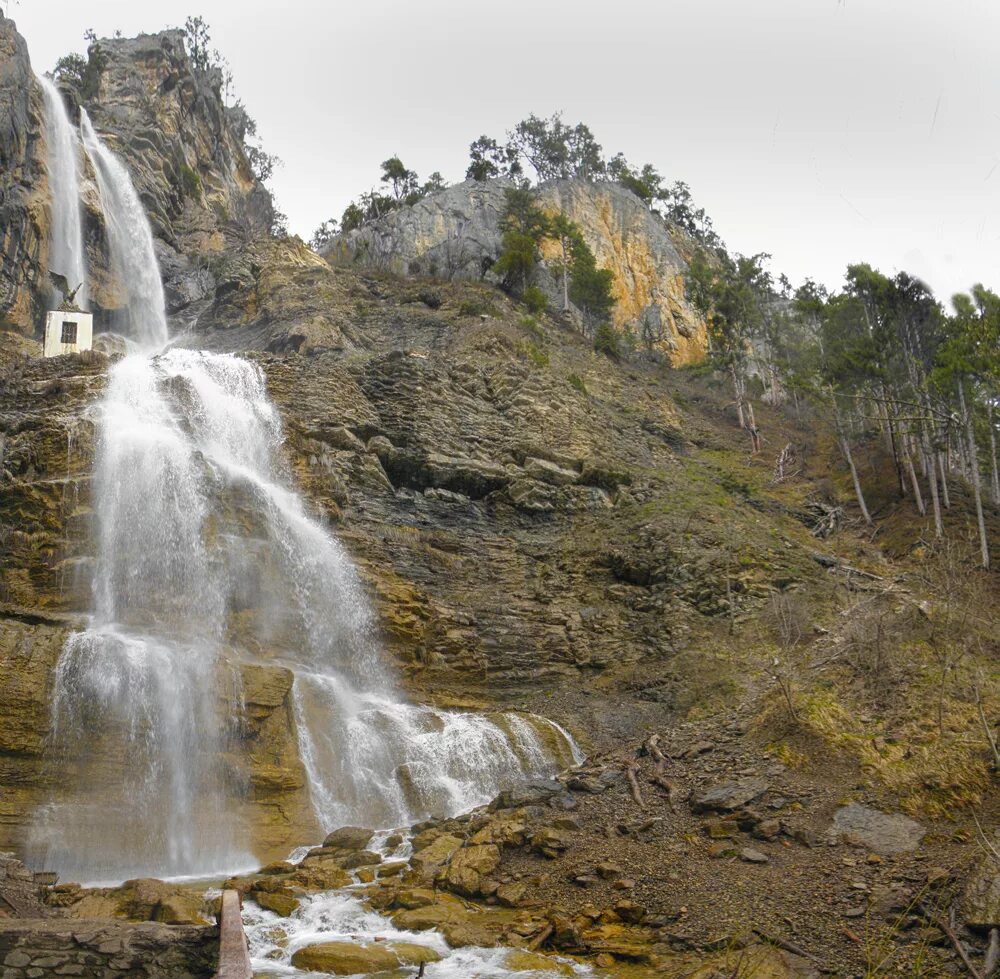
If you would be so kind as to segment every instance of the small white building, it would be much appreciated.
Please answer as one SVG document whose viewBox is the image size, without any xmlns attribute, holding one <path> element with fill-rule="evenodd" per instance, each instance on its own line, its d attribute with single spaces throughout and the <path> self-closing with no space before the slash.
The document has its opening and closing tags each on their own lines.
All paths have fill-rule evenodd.
<svg viewBox="0 0 1000 979">
<path fill-rule="evenodd" d="M 93 318 L 91 313 L 77 310 L 54 310 L 47 313 L 45 326 L 43 356 L 48 357 L 56 356 L 92 350 Z"/>
</svg>

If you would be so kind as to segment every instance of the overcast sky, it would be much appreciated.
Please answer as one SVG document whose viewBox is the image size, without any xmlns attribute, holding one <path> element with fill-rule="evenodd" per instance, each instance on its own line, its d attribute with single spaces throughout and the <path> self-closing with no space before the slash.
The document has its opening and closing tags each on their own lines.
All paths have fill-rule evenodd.
<svg viewBox="0 0 1000 979">
<path fill-rule="evenodd" d="M 201 14 L 211 25 L 214 43 L 231 63 L 236 89 L 257 122 L 266 148 L 285 160 L 272 185 L 292 230 L 308 238 L 315 226 L 377 181 L 380 161 L 396 153 L 422 177 L 437 169 L 450 181 L 463 178 L 469 142 L 483 132 L 499 137 L 525 115 L 563 111 L 566 122 L 586 121 L 609 157 L 620 150 L 634 163 L 652 162 L 670 180 L 685 179 L 731 249 L 771 252 L 773 272 L 785 271 L 796 283 L 808 275 L 836 287 L 848 262 L 866 260 L 889 274 L 902 268 L 927 280 L 943 299 L 979 280 L 1000 290 L 1000 6 L 997 0 L 511 0 L 498 4 L 437 0 L 316 0 L 265 4 L 257 0 L 139 3 L 134 0 L 23 0 L 9 9 L 28 42 L 35 70 L 48 70 L 62 53 L 85 50 L 84 29 L 129 35 L 180 25 L 188 14 Z"/>
</svg>

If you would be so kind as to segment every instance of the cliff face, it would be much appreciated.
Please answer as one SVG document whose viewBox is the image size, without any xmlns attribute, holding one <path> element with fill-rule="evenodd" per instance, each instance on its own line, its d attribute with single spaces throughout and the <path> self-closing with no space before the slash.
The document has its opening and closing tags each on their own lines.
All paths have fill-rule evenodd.
<svg viewBox="0 0 1000 979">
<path fill-rule="evenodd" d="M 82 85 L 62 87 L 73 122 L 78 121 L 80 104 L 86 108 L 98 132 L 127 165 L 153 225 L 170 313 L 214 296 L 218 284 L 212 269 L 225 266 L 224 255 L 268 233 L 274 216 L 270 195 L 255 177 L 242 144 L 248 120 L 243 110 L 224 106 L 218 71 L 195 69 L 185 50 L 183 32 L 175 30 L 131 39 L 105 39 L 92 44 Z M 11 20 L 0 17 L 0 327 L 27 337 L 39 335 L 48 295 L 47 258 L 50 219 L 43 98 L 32 72 L 26 46 Z M 90 294 L 99 330 L 106 314 L 121 305 L 124 292 L 109 270 L 106 236 L 92 167 L 85 163 L 82 179 L 85 245 L 88 255 Z"/>
<path fill-rule="evenodd" d="M 30 334 L 42 311 L 42 292 L 46 285 L 47 235 L 47 182 L 44 166 L 44 130 L 42 94 L 34 82 L 26 44 L 16 30 L 15 24 L 0 13 L 0 330 L 13 330 Z"/>
<path fill-rule="evenodd" d="M 224 252 L 231 237 L 253 237 L 268 233 L 274 215 L 270 196 L 253 174 L 242 143 L 248 118 L 241 109 L 226 108 L 221 97 L 219 71 L 195 69 L 186 53 L 183 31 L 172 30 L 130 39 L 102 39 L 91 46 L 84 102 L 95 126 L 111 147 L 126 163 L 152 222 L 171 310 L 175 310 L 210 293 L 214 284 L 207 266 L 210 258 Z"/>
<path fill-rule="evenodd" d="M 666 353 L 675 365 L 700 360 L 706 347 L 705 325 L 685 299 L 682 278 L 687 266 L 664 225 L 634 194 L 614 184 L 567 180 L 542 184 L 538 190 L 542 208 L 553 213 L 561 211 L 578 224 L 600 267 L 611 269 L 616 305 L 612 316 L 616 328 L 633 330 L 640 341 L 646 340 Z M 507 181 L 468 181 L 403 208 L 335 240 L 325 254 L 333 264 L 361 266 L 406 275 L 423 275 L 480 280 L 488 277 L 488 268 L 500 253 L 502 232 L 500 226 Z M 539 284 L 557 307 L 562 293 L 554 276 L 543 268 Z M 559 258 L 557 243 L 546 242 L 542 253 L 546 264 Z"/>
</svg>

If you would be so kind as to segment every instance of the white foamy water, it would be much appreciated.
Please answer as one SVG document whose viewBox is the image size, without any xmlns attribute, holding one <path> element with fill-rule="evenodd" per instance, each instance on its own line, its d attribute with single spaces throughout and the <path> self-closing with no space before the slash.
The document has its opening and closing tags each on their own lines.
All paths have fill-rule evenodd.
<svg viewBox="0 0 1000 979">
<path fill-rule="evenodd" d="M 35 76 L 43 91 L 46 109 L 46 125 L 47 165 L 51 211 L 48 268 L 66 277 L 71 289 L 81 286 L 76 296 L 76 304 L 82 309 L 87 309 L 86 261 L 82 231 L 80 188 L 80 141 L 69 119 L 63 99 L 55 85 L 45 76 Z"/>
<path fill-rule="evenodd" d="M 125 166 L 97 135 L 85 110 L 81 108 L 81 129 L 83 142 L 94 168 L 100 195 L 113 272 L 118 282 L 127 294 L 126 321 L 118 331 L 144 348 L 161 347 L 168 339 L 163 289 L 148 217 Z"/>
<path fill-rule="evenodd" d="M 425 976 L 429 979 L 507 979 L 517 977 L 542 979 L 560 974 L 555 964 L 551 970 L 513 970 L 507 964 L 511 949 L 468 947 L 451 949 L 440 934 L 434 931 L 410 932 L 396 929 L 386 917 L 367 910 L 349 889 L 305 898 L 291 917 L 282 918 L 248 901 L 244 907 L 243 916 L 255 975 L 294 976 L 304 977 L 318 975 L 295 969 L 290 960 L 298 949 L 325 942 L 348 941 L 364 945 L 398 942 L 414 943 L 430 948 L 442 957 L 441 961 L 426 965 Z M 577 976 L 591 976 L 594 972 L 587 966 L 564 959 L 559 961 L 570 966 Z M 416 974 L 416 967 L 409 967 L 406 972 Z"/>
<path fill-rule="evenodd" d="M 93 494 L 98 543 L 92 627 L 69 638 L 58 666 L 54 707 L 54 751 L 73 758 L 84 743 L 91 752 L 78 760 L 79 785 L 36 824 L 35 843 L 46 848 L 45 862 L 66 876 L 105 880 L 145 874 L 202 876 L 251 864 L 241 822 L 242 783 L 227 758 L 240 751 L 243 707 L 238 662 L 275 664 L 292 669 L 296 731 L 318 824 L 324 831 L 348 823 L 387 828 L 468 810 L 528 778 L 549 776 L 580 758 L 571 739 L 556 724 L 530 715 L 445 711 L 407 703 L 397 690 L 356 571 L 337 539 L 304 508 L 281 459 L 282 431 L 258 366 L 234 356 L 170 349 L 162 354 L 129 356 L 113 366 L 100 408 Z M 108 752 L 123 742 L 125 755 L 103 756 L 105 738 Z"/>
<path fill-rule="evenodd" d="M 297 493 L 283 458 L 281 423 L 259 366 L 235 356 L 163 348 L 168 336 L 162 289 L 149 222 L 126 168 L 103 143 L 83 112 L 82 137 L 97 175 L 114 270 L 127 291 L 128 335 L 136 352 L 114 364 L 96 413 L 97 443 L 91 491 L 96 541 L 91 627 L 70 636 L 57 666 L 49 760 L 55 769 L 53 799 L 36 817 L 31 840 L 34 859 L 67 878 L 109 881 L 138 876 L 207 877 L 251 867 L 247 757 L 251 750 L 240 666 L 278 665 L 293 671 L 292 712 L 318 831 L 353 822 L 386 829 L 468 810 L 526 779 L 547 776 L 580 759 L 574 743 L 560 727 L 533 715 L 447 711 L 409 704 L 398 689 L 359 576 L 342 546 Z"/>
</svg>

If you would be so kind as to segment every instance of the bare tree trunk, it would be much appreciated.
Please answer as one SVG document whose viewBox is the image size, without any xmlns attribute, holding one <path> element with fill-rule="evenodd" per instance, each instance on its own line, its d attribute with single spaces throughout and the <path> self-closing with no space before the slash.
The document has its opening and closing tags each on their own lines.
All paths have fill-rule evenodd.
<svg viewBox="0 0 1000 979">
<path fill-rule="evenodd" d="M 988 418 L 988 427 L 990 439 L 991 459 L 991 478 L 992 500 L 995 505 L 1000 505 L 1000 473 L 998 473 L 998 467 L 996 438 L 993 420 L 993 407 L 991 402 L 990 404 Z"/>
<path fill-rule="evenodd" d="M 950 509 L 950 496 L 947 478 L 947 474 L 946 453 L 940 450 L 937 454 L 939 464 L 943 504 L 946 509 Z"/>
<path fill-rule="evenodd" d="M 743 404 L 744 400 L 743 397 L 742 386 L 738 377 L 735 364 L 731 364 L 731 374 L 734 387 L 734 393 L 736 404 L 739 428 L 746 429 Z"/>
<path fill-rule="evenodd" d="M 871 525 L 872 519 L 868 510 L 862 489 L 858 473 L 854 462 L 849 443 L 846 437 L 841 434 L 840 441 L 841 448 L 849 467 L 853 482 L 857 500 L 866 524 Z"/>
<path fill-rule="evenodd" d="M 752 450 L 755 455 L 761 451 L 761 441 L 759 431 L 756 425 L 754 415 L 752 403 L 747 400 L 746 405 L 747 409 L 750 435 L 751 433 Z"/>
<path fill-rule="evenodd" d="M 913 462 L 912 455 L 907 447 L 905 450 L 905 464 L 910 477 L 917 509 L 921 516 L 926 515 L 926 508 L 923 499 L 916 471 Z"/>
<path fill-rule="evenodd" d="M 568 262 L 566 238 L 563 235 L 560 239 L 562 254 L 562 270 L 563 300 L 563 312 L 569 311 L 568 285 Z"/>
<path fill-rule="evenodd" d="M 959 379 L 958 388 L 960 404 L 968 447 L 969 462 L 972 480 L 981 548 L 982 566 L 987 570 L 990 566 L 990 557 L 983 510 L 980 472 L 976 445 L 971 416 L 967 408 L 964 392 L 964 381 Z"/>
<path fill-rule="evenodd" d="M 924 436 L 923 459 L 924 467 L 928 480 L 931 493 L 932 508 L 935 530 L 935 538 L 943 538 L 943 526 L 935 462 L 929 439 L 925 431 Z"/>
<path fill-rule="evenodd" d="M 884 382 L 881 386 L 881 392 L 885 406 L 886 416 L 889 434 L 890 445 L 897 474 L 898 483 L 901 495 L 906 496 L 905 479 L 898 449 L 894 421 L 894 409 L 889 400 L 886 387 Z"/>
</svg>

